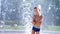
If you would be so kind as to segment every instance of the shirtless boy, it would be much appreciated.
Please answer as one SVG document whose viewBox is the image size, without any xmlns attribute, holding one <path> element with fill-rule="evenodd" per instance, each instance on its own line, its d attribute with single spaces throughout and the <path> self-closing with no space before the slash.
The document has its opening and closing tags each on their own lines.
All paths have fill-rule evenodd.
<svg viewBox="0 0 60 34">
<path fill-rule="evenodd" d="M 36 34 L 34 33 L 39 34 L 40 34 L 40 29 L 43 17 L 42 15 L 39 15 L 40 9 L 38 7 L 34 7 L 34 11 L 33 22 L 32 21 L 33 26 L 32 30 L 32 34 Z"/>
</svg>

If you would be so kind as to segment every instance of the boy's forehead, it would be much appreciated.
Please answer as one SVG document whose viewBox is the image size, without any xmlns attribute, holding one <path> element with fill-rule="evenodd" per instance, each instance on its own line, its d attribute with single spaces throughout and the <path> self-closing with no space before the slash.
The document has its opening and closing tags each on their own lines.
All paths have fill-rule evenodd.
<svg viewBox="0 0 60 34">
<path fill-rule="evenodd" d="M 39 7 L 37 7 L 33 10 L 40 10 Z"/>
<path fill-rule="evenodd" d="M 39 9 L 37 6 L 35 9 Z"/>
<path fill-rule="evenodd" d="M 39 9 L 39 7 L 36 8 Z"/>
</svg>

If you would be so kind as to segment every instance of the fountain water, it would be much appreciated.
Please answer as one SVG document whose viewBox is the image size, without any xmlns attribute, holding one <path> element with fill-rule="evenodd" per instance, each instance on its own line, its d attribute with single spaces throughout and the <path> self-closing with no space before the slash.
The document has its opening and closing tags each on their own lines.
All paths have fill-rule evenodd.
<svg viewBox="0 0 60 34">
<path fill-rule="evenodd" d="M 35 9 L 32 9 L 36 6 L 39 6 L 41 9 L 41 12 L 44 17 L 44 20 L 43 21 L 41 30 L 47 29 L 49 25 L 50 27 L 51 25 L 54 26 L 55 19 L 59 19 L 59 16 L 56 16 L 56 13 L 59 8 L 57 6 L 56 8 L 55 2 L 52 1 L 54 0 L 0 0 L 0 16 L 1 14 L 0 18 L 1 20 L 6 21 L 6 20 L 10 22 L 9 20 L 11 20 L 12 23 L 14 21 L 15 22 L 14 19 L 15 20 L 19 22 L 18 24 L 15 23 L 14 24 L 15 26 L 19 26 L 17 25 L 19 24 L 21 25 L 21 24 L 25 27 L 25 31 L 28 32 L 25 34 L 27 34 L 31 33 L 32 25 L 32 18 L 34 14 L 33 10 Z M 40 6 L 41 4 L 41 7 Z M 5 23 L 5 22 L 4 21 L 4 23 Z M 13 20 L 13 21 L 12 21 L 12 20 Z"/>
</svg>

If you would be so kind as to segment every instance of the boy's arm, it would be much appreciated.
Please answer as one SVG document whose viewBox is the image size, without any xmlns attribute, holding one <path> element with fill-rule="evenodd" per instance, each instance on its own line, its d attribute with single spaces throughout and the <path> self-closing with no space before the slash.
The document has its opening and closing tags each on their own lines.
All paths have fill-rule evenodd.
<svg viewBox="0 0 60 34">
<path fill-rule="evenodd" d="M 33 16 L 33 20 L 32 24 L 35 25 L 35 18 Z"/>
<path fill-rule="evenodd" d="M 43 16 L 41 15 L 40 17 L 41 21 L 40 19 L 41 23 L 43 20 Z"/>
</svg>

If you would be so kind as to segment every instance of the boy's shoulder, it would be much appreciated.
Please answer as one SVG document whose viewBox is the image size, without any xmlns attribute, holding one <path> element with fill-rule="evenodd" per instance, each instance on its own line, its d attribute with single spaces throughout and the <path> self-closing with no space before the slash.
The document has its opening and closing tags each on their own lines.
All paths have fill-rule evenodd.
<svg viewBox="0 0 60 34">
<path fill-rule="evenodd" d="M 44 17 L 43 16 L 42 14 L 40 15 L 38 16 L 40 16 Z"/>
<path fill-rule="evenodd" d="M 43 15 L 40 15 L 40 18 L 43 18 Z"/>
</svg>

